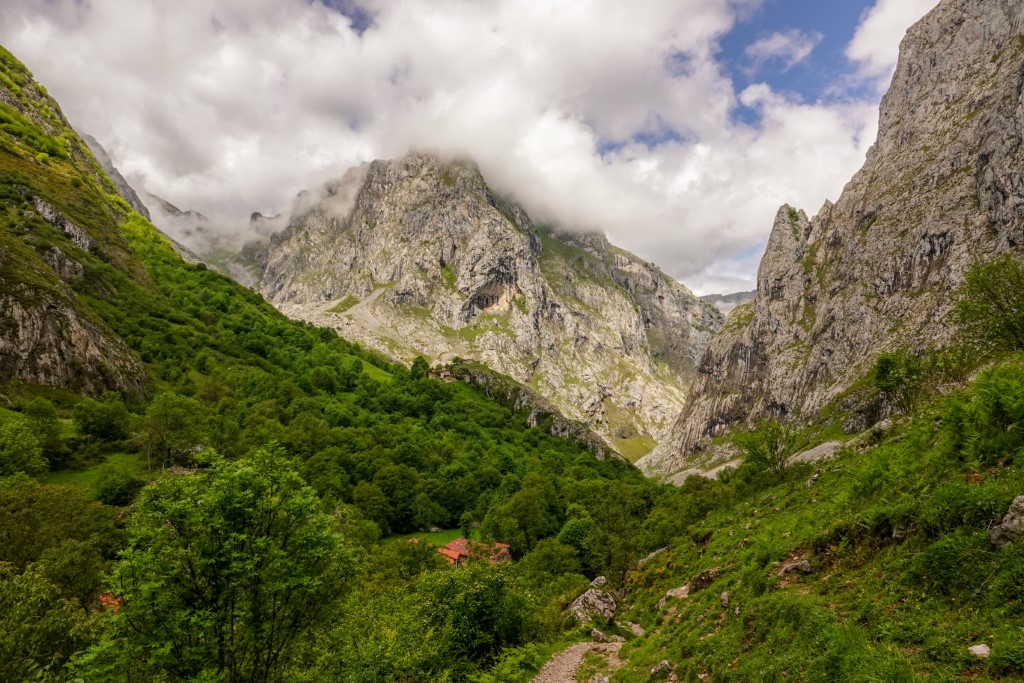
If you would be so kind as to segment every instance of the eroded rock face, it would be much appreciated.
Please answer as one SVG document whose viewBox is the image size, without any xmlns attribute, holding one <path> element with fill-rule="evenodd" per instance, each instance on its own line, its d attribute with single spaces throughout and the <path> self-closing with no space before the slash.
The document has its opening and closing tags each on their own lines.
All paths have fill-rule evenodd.
<svg viewBox="0 0 1024 683">
<path fill-rule="evenodd" d="M 83 317 L 69 301 L 51 291 L 33 289 L 26 286 L 14 286 L 0 297 L 0 376 L 13 377 L 30 384 L 69 387 L 86 394 L 98 395 L 107 390 L 118 390 L 129 396 L 143 397 L 145 370 L 119 339 Z"/>
<path fill-rule="evenodd" d="M 287 315 L 338 329 L 341 334 L 406 362 L 421 353 L 434 362 L 447 362 L 457 357 L 476 360 L 532 388 L 568 417 L 580 421 L 615 445 L 629 440 L 637 448 L 664 434 L 685 402 L 684 388 L 694 375 L 697 361 L 722 321 L 720 313 L 647 262 L 610 245 L 601 235 L 557 235 L 537 229 L 520 206 L 492 192 L 475 166 L 464 162 L 446 163 L 431 155 L 411 154 L 399 160 L 363 165 L 314 193 L 299 195 L 288 229 L 271 240 L 260 274 L 259 290 Z"/>
<path fill-rule="evenodd" d="M 666 440 L 638 465 L 650 475 L 684 469 L 689 458 L 706 440 L 735 425 L 768 416 L 799 420 L 810 419 L 866 373 L 880 353 L 898 348 L 942 347 L 954 332 L 947 321 L 955 292 L 973 261 L 1024 245 L 1024 5 L 1008 0 L 944 0 L 905 37 L 892 87 L 881 104 L 879 136 L 865 163 L 835 204 L 827 203 L 814 218 L 787 206 L 779 210 L 759 272 L 756 300 L 733 311 L 722 333 L 706 351 L 685 409 Z"/>
</svg>

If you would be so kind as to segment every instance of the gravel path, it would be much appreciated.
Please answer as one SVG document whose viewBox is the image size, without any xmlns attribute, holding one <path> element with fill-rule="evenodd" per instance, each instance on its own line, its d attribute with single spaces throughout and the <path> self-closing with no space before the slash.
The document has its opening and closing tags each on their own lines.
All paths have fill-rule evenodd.
<svg viewBox="0 0 1024 683">
<path fill-rule="evenodd" d="M 602 644 L 590 642 L 583 642 L 572 646 L 553 657 L 541 670 L 534 679 L 532 683 L 576 683 L 576 673 L 585 655 L 589 652 L 608 654 L 617 659 L 617 653 L 621 647 L 621 643 Z"/>
</svg>

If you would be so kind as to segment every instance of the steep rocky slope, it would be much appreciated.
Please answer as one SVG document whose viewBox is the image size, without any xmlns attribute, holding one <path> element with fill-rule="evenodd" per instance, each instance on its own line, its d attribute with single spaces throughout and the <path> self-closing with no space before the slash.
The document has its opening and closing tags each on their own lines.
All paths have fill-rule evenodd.
<svg viewBox="0 0 1024 683">
<path fill-rule="evenodd" d="M 272 240 L 260 276 L 260 291 L 288 315 L 335 327 L 341 334 L 404 360 L 423 354 L 438 363 L 459 357 L 475 359 L 531 387 L 572 418 L 585 422 L 633 458 L 649 450 L 683 406 L 684 392 L 705 346 L 721 324 L 721 315 L 652 265 L 612 246 L 600 235 L 558 235 L 535 227 L 521 207 L 493 193 L 472 163 L 442 161 L 433 155 L 415 153 L 394 161 L 377 161 L 349 171 L 344 177 L 297 199 L 289 227 Z"/>
<path fill-rule="evenodd" d="M 708 348 L 686 407 L 668 439 L 639 464 L 647 473 L 664 473 L 683 468 L 690 453 L 727 427 L 767 415 L 808 421 L 863 376 L 880 353 L 901 346 L 917 349 L 944 344 L 951 332 L 947 319 L 953 294 L 973 260 L 1020 247 L 1024 238 L 1024 4 L 1009 0 L 945 0 L 905 36 L 893 84 L 881 104 L 879 136 L 864 165 L 835 204 L 827 203 L 813 219 L 788 206 L 779 210 L 759 272 L 757 299 L 733 312 L 722 335 Z"/>
<path fill-rule="evenodd" d="M 119 209 L 109 198 L 116 191 L 80 138 L 71 129 L 54 100 L 9 53 L 0 48 L 0 271 L 0 375 L 33 384 L 68 387 L 83 393 L 98 394 L 111 389 L 135 396 L 143 394 L 146 377 L 142 365 L 88 304 L 89 297 L 108 297 L 114 294 L 92 278 L 93 266 L 108 268 L 141 282 L 146 278 L 118 229 Z"/>
</svg>

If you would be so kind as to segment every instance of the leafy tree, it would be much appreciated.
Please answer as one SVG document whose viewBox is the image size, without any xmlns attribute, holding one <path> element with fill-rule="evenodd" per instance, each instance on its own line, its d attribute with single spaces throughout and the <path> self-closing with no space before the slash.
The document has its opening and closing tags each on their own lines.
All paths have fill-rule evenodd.
<svg viewBox="0 0 1024 683">
<path fill-rule="evenodd" d="M 366 518 L 377 524 L 384 533 L 388 533 L 390 529 L 389 521 L 393 514 L 393 510 L 384 493 L 377 485 L 364 481 L 356 485 L 352 494 L 354 504 Z"/>
<path fill-rule="evenodd" d="M 426 378 L 430 370 L 429 363 L 421 356 L 417 356 L 412 363 L 410 370 L 410 378 L 415 380 Z"/>
<path fill-rule="evenodd" d="M 740 446 L 746 451 L 748 462 L 773 474 L 781 474 L 785 469 L 794 450 L 796 434 L 790 427 L 777 420 L 760 420 L 756 430 L 742 435 L 739 441 Z"/>
<path fill-rule="evenodd" d="M 432 500 L 426 493 L 420 493 L 413 502 L 413 519 L 415 526 L 421 529 L 428 529 L 431 527 L 438 527 L 446 525 L 450 515 L 447 510 L 437 503 Z"/>
<path fill-rule="evenodd" d="M 115 506 L 126 506 L 132 501 L 143 482 L 122 470 L 112 468 L 104 470 L 94 487 L 96 499 L 105 504 Z"/>
<path fill-rule="evenodd" d="M 980 346 L 1001 350 L 1024 350 L 1024 265 L 1011 255 L 1003 254 L 987 262 L 978 262 L 970 269 L 960 290 L 954 318 L 966 335 Z"/>
<path fill-rule="evenodd" d="M 921 387 L 921 383 L 924 372 L 921 360 L 905 350 L 881 354 L 875 363 L 874 381 L 876 387 L 890 404 L 899 411 L 905 413 L 910 410 Z"/>
<path fill-rule="evenodd" d="M 106 392 L 100 401 L 88 398 L 76 405 L 73 414 L 76 427 L 81 434 L 105 441 L 116 441 L 127 436 L 129 428 L 129 414 L 120 395 L 115 392 Z"/>
<path fill-rule="evenodd" d="M 59 427 L 57 411 L 50 401 L 42 397 L 38 397 L 30 401 L 25 407 L 24 413 L 30 422 L 39 441 L 44 448 L 52 448 L 59 439 Z"/>
<path fill-rule="evenodd" d="M 115 636 L 100 648 L 93 666 L 117 672 L 136 671 L 141 677 L 156 678 L 163 674 L 182 679 L 241 681 L 278 681 L 289 664 L 297 641 L 319 625 L 340 596 L 350 573 L 350 562 L 333 518 L 320 512 L 317 497 L 292 468 L 280 448 L 270 447 L 239 461 L 216 460 L 206 474 L 166 477 L 145 491 L 129 523 L 130 543 L 114 570 L 112 584 L 124 602 L 114 620 Z"/>
<path fill-rule="evenodd" d="M 542 539 L 552 536 L 557 533 L 560 527 L 560 512 L 557 494 L 551 481 L 537 473 L 530 473 L 524 479 L 522 487 L 504 503 L 491 509 L 484 520 L 483 529 L 485 535 L 496 540 L 510 544 L 512 550 L 518 557 L 528 552 Z"/>
<path fill-rule="evenodd" d="M 140 423 L 139 435 L 144 445 L 149 465 L 152 468 L 154 458 L 159 458 L 163 463 L 179 461 L 185 461 L 201 444 L 206 434 L 205 426 L 206 420 L 204 408 L 197 400 L 171 393 L 164 393 L 159 395 L 152 401 Z"/>
<path fill-rule="evenodd" d="M 17 419 L 0 426 L 0 475 L 10 475 L 20 472 L 34 476 L 47 472 L 48 466 L 42 455 L 42 447 L 27 420 Z"/>
<path fill-rule="evenodd" d="M 575 548 L 565 544 L 555 539 L 546 539 L 539 542 L 532 551 L 519 562 L 519 570 L 526 575 L 545 582 L 555 576 L 578 573 L 582 570 Z"/>
<path fill-rule="evenodd" d="M 45 552 L 70 540 L 89 544 L 102 557 L 112 556 L 121 543 L 122 535 L 118 527 L 115 511 L 91 499 L 87 492 L 81 489 L 44 485 L 23 475 L 0 480 L 0 562 L 9 562 L 20 570 L 41 558 Z M 91 570 L 84 565 L 79 567 L 80 573 Z"/>
<path fill-rule="evenodd" d="M 0 681 L 58 680 L 56 674 L 67 661 L 71 654 L 86 647 L 101 624 L 98 614 L 89 615 L 76 599 L 65 597 L 60 589 L 34 568 L 19 574 L 11 564 L 0 562 Z M 47 672 L 53 672 L 53 677 L 47 676 Z"/>
<path fill-rule="evenodd" d="M 558 542 L 574 549 L 581 564 L 588 572 L 593 573 L 603 569 L 604 555 L 604 550 L 607 544 L 600 528 L 587 511 L 580 506 L 574 504 L 568 512 L 570 518 L 563 526 L 557 537 Z"/>
</svg>

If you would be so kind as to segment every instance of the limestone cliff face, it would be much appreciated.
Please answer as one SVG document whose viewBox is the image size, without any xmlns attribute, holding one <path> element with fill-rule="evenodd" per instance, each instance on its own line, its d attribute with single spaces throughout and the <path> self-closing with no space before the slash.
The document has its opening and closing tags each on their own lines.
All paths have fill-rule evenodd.
<svg viewBox="0 0 1024 683">
<path fill-rule="evenodd" d="M 779 211 L 760 267 L 756 300 L 732 312 L 722 335 L 708 348 L 684 412 L 665 441 L 638 465 L 651 475 L 683 469 L 690 454 L 707 439 L 728 427 L 765 415 L 809 420 L 866 372 L 880 353 L 901 346 L 920 348 L 942 345 L 952 332 L 946 321 L 953 294 L 973 260 L 1024 245 L 1024 5 L 1016 0 L 944 0 L 905 37 L 893 84 L 881 104 L 879 136 L 865 163 L 834 205 L 828 202 L 813 219 L 787 206 Z"/>
<path fill-rule="evenodd" d="M 472 163 L 446 163 L 429 154 L 411 154 L 399 160 L 374 162 L 348 172 L 344 177 L 298 199 L 288 228 L 271 240 L 260 275 L 260 290 L 286 314 L 337 328 L 341 334 L 406 361 L 421 353 L 438 363 L 458 357 L 477 360 L 533 388 L 571 418 L 579 420 L 634 456 L 650 448 L 669 426 L 685 401 L 684 388 L 692 376 L 701 353 L 721 324 L 721 315 L 652 265 L 612 246 L 600 235 L 559 235 L 537 228 L 520 206 L 493 193 Z"/>
</svg>

